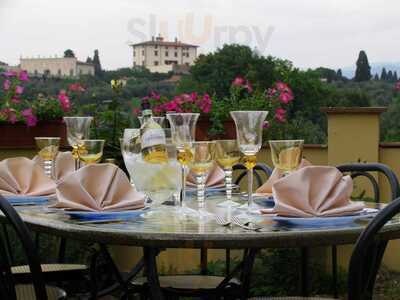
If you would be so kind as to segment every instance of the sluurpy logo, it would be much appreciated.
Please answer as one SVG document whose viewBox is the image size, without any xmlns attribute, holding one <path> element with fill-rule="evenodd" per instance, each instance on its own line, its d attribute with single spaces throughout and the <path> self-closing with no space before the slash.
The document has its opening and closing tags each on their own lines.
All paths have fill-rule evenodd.
<svg viewBox="0 0 400 300">
<path fill-rule="evenodd" d="M 143 42 L 149 40 L 153 37 L 159 35 L 168 40 L 173 40 L 172 32 L 175 32 L 175 36 L 181 41 L 198 45 L 207 45 L 214 48 L 220 47 L 224 44 L 242 44 L 251 45 L 261 53 L 265 53 L 274 31 L 274 26 L 267 26 L 263 27 L 252 25 L 225 25 L 217 24 L 217 19 L 212 15 L 205 15 L 201 17 L 196 17 L 194 13 L 185 13 L 187 14 L 173 20 L 160 17 L 154 14 L 150 14 L 147 18 L 133 18 L 129 20 L 127 29 L 134 42 Z"/>
</svg>

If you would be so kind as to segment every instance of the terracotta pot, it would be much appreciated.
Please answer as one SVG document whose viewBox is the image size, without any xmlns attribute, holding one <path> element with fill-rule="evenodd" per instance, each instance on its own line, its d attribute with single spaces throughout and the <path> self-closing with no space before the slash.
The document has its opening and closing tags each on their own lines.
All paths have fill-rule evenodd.
<svg viewBox="0 0 400 300">
<path fill-rule="evenodd" d="M 61 139 L 60 146 L 67 146 L 66 131 L 66 127 L 63 121 L 49 121 L 47 122 L 40 122 L 34 127 L 27 127 L 26 124 L 22 123 L 11 124 L 7 123 L 0 123 L 0 148 L 6 149 L 9 148 L 35 148 L 36 146 L 34 138 L 37 137 L 60 137 Z"/>
<path fill-rule="evenodd" d="M 208 116 L 202 115 L 201 115 L 197 123 L 196 130 L 196 140 L 201 141 L 205 140 L 222 139 L 236 139 L 236 129 L 234 121 L 231 119 L 228 120 L 223 123 L 224 127 L 224 134 L 212 135 L 209 134 L 209 130 L 212 124 L 212 122 Z"/>
</svg>

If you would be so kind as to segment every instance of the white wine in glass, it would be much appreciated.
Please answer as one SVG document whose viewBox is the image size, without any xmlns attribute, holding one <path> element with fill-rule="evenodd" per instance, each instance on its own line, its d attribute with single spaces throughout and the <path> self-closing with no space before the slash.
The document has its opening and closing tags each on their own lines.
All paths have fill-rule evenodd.
<svg viewBox="0 0 400 300">
<path fill-rule="evenodd" d="M 232 200 L 232 182 L 233 166 L 239 162 L 241 157 L 241 153 L 238 144 L 237 140 L 217 140 L 216 142 L 215 155 L 216 161 L 220 167 L 224 170 L 225 176 L 225 184 L 227 201 L 220 203 L 219 206 L 235 206 L 240 205 L 233 201 Z"/>
<path fill-rule="evenodd" d="M 96 163 L 100 161 L 103 155 L 103 150 L 105 142 L 105 140 L 83 140 L 81 145 L 80 146 L 78 151 L 79 159 L 86 164 L 92 164 Z"/>
<path fill-rule="evenodd" d="M 36 137 L 35 140 L 37 146 L 39 150 L 38 155 L 43 161 L 44 168 L 46 176 L 50 177 L 51 178 L 53 177 L 54 161 L 56 156 L 57 156 L 59 149 L 60 138 L 58 137 Z"/>
<path fill-rule="evenodd" d="M 272 160 L 275 167 L 283 171 L 284 172 L 284 176 L 289 174 L 297 169 L 301 163 L 304 140 L 279 140 L 275 141 L 270 141 L 271 153 Z"/>
</svg>

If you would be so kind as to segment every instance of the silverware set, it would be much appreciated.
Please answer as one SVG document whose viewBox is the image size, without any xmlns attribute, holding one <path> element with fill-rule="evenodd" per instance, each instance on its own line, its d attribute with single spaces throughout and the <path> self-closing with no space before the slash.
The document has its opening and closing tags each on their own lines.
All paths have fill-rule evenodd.
<svg viewBox="0 0 400 300">
<path fill-rule="evenodd" d="M 231 216 L 231 219 L 229 220 L 220 215 L 215 215 L 215 219 L 217 224 L 222 226 L 226 226 L 226 227 L 234 225 L 246 230 L 253 231 L 261 231 L 262 227 L 262 226 L 256 224 L 250 221 L 244 221 L 240 220 L 237 216 Z"/>
</svg>

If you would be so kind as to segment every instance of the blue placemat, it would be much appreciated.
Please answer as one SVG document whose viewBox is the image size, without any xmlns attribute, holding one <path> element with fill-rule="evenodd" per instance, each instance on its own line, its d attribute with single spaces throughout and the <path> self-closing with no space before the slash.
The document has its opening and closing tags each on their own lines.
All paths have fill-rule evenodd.
<svg viewBox="0 0 400 300">
<path fill-rule="evenodd" d="M 144 210 L 142 209 L 140 210 L 125 211 L 115 212 L 99 212 L 77 211 L 69 211 L 65 210 L 64 213 L 70 216 L 75 219 L 91 221 L 98 220 L 126 220 L 138 217 L 142 214 L 143 214 Z"/>
<path fill-rule="evenodd" d="M 287 217 L 281 217 L 279 216 L 273 217 L 274 221 L 281 225 L 293 227 L 309 228 L 334 227 L 340 227 L 352 225 L 356 224 L 355 221 L 362 219 L 366 219 L 374 217 L 378 211 L 370 209 L 365 209 L 364 211 L 358 214 L 349 216 L 331 217 L 315 217 L 309 218 Z"/>
<path fill-rule="evenodd" d="M 4 197 L 10 204 L 15 205 L 41 205 L 46 204 L 49 202 L 50 198 L 49 196 L 4 196 Z"/>
</svg>

